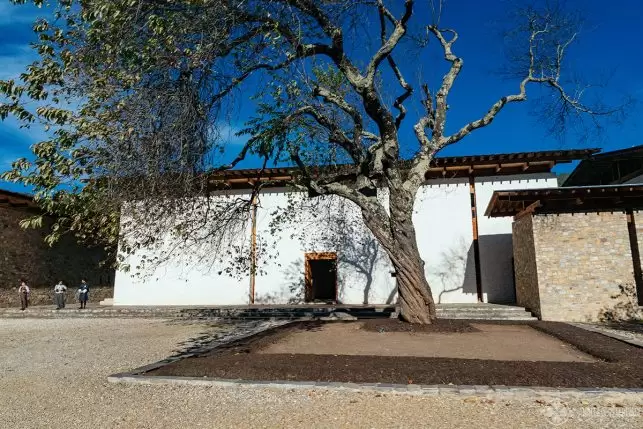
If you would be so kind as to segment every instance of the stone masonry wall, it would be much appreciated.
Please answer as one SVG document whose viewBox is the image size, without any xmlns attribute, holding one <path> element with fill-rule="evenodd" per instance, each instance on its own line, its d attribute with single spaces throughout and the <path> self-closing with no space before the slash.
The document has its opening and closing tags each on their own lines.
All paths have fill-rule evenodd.
<svg viewBox="0 0 643 429">
<path fill-rule="evenodd" d="M 44 243 L 45 231 L 40 229 L 36 230 L 25 230 L 20 228 L 18 221 L 33 214 L 24 209 L 8 207 L 0 207 L 0 289 L 18 288 L 20 278 L 25 278 L 32 288 L 52 288 L 57 281 L 63 280 L 68 287 L 75 287 L 79 284 L 82 277 L 86 277 L 90 286 L 113 286 L 114 273 L 112 269 L 100 267 L 99 262 L 104 259 L 104 252 L 100 249 L 90 249 L 77 245 L 71 237 L 62 240 L 51 247 Z"/>
<path fill-rule="evenodd" d="M 55 306 L 54 298 L 53 287 L 45 288 L 32 288 L 31 290 L 29 306 Z M 7 307 L 11 307 L 15 308 L 20 307 L 20 298 L 17 292 L 17 288 L 4 289 L 0 288 L 0 308 Z M 113 298 L 113 287 L 96 287 L 92 286 L 90 290 L 88 305 L 92 306 L 107 298 Z M 78 304 L 74 297 L 77 289 L 77 284 L 68 285 L 68 290 L 66 294 L 66 303 L 72 307 Z"/>
<path fill-rule="evenodd" d="M 626 215 L 622 213 L 591 213 L 583 214 L 537 215 L 532 218 L 540 299 L 541 316 L 543 320 L 576 321 L 599 320 L 614 309 L 627 304 L 633 297 L 623 294 L 623 288 L 631 290 L 634 281 L 633 270 Z"/>
<path fill-rule="evenodd" d="M 512 224 L 513 240 L 514 273 L 515 277 L 516 297 L 517 304 L 528 309 L 537 316 L 540 317 L 540 302 L 538 286 L 538 280 L 532 223 L 532 216 L 524 216 L 516 221 Z"/>
</svg>

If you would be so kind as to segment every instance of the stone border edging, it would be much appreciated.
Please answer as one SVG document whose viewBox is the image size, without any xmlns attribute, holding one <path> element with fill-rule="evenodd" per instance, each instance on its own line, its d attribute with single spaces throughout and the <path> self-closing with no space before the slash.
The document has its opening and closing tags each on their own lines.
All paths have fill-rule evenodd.
<svg viewBox="0 0 643 429">
<path fill-rule="evenodd" d="M 570 323 L 570 325 L 592 332 L 601 334 L 620 341 L 627 343 L 636 347 L 643 348 L 643 342 L 635 339 L 630 338 L 624 335 L 620 335 L 615 333 L 609 332 L 593 326 L 582 323 Z"/>
<path fill-rule="evenodd" d="M 372 392 L 413 395 L 457 395 L 487 397 L 491 396 L 514 397 L 529 397 L 552 396 L 564 398 L 570 398 L 589 397 L 594 398 L 620 395 L 625 395 L 643 400 L 643 389 L 607 388 L 558 388 L 531 386 L 470 385 L 413 385 L 372 383 L 312 382 L 238 380 L 190 377 L 156 376 L 146 376 L 123 373 L 109 376 L 107 382 L 119 384 L 166 385 L 218 387 L 261 388 L 294 389 L 305 390 L 315 389 L 322 390 L 358 392 Z"/>
</svg>

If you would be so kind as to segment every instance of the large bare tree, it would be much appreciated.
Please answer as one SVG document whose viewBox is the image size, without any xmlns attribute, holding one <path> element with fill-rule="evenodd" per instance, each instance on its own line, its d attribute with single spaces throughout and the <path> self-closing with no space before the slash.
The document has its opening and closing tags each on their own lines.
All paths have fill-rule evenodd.
<svg viewBox="0 0 643 429">
<path fill-rule="evenodd" d="M 568 49 L 578 36 L 577 22 L 558 7 L 524 7 L 511 33 L 514 49 L 507 68 L 516 79 L 516 91 L 502 95 L 475 119 L 448 133 L 449 96 L 465 63 L 458 53 L 458 31 L 440 24 L 441 2 L 366 0 L 119 0 L 100 2 L 59 0 L 55 7 L 56 19 L 36 22 L 40 59 L 17 81 L 0 82 L 6 101 L 0 105 L 0 118 L 12 114 L 29 123 L 42 122 L 53 130 L 52 138 L 33 146 L 37 161 L 18 160 L 4 177 L 36 186 L 40 204 L 60 217 L 51 239 L 68 230 L 83 238 L 102 234 L 112 246 L 119 237 L 126 251 L 152 246 L 162 232 L 175 231 L 178 248 L 200 246 L 215 257 L 247 217 L 262 186 L 268 184 L 259 169 L 252 194 L 210 204 L 208 196 L 214 189 L 225 189 L 225 183 L 211 180 L 218 172 L 235 168 L 250 155 L 259 156 L 264 168 L 277 162 L 293 165 L 295 173 L 289 185 L 317 196 L 334 196 L 348 200 L 360 209 L 363 221 L 389 257 L 395 269 L 402 318 L 412 323 L 431 323 L 437 314 L 418 248 L 412 216 L 415 197 L 437 152 L 488 125 L 510 104 L 525 101 L 531 84 L 549 90 L 551 114 L 562 121 L 584 115 L 593 121 L 620 110 L 585 102 L 585 87 L 566 86 L 563 64 Z M 241 146 L 230 142 L 222 125 L 240 111 L 239 103 L 254 112 L 241 134 L 249 137 Z M 444 69 L 428 62 L 422 50 L 439 48 L 447 68 L 440 81 L 432 82 L 419 71 Z M 117 234 L 118 211 L 125 207 L 129 220 Z M 415 143 L 401 142 L 405 127 L 414 131 Z"/>
</svg>

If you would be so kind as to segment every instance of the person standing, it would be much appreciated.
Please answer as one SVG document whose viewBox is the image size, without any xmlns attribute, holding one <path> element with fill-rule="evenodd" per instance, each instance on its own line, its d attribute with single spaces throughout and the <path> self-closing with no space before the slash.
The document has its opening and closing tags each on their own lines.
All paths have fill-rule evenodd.
<svg viewBox="0 0 643 429">
<path fill-rule="evenodd" d="M 25 310 L 28 306 L 29 302 L 30 289 L 25 280 L 21 278 L 21 284 L 18 290 L 19 295 L 21 304 L 21 310 Z"/>
<path fill-rule="evenodd" d="M 54 302 L 56 306 L 56 309 L 59 310 L 65 307 L 65 296 L 67 289 L 66 285 L 63 284 L 63 281 L 59 281 L 58 284 L 55 285 L 54 290 Z"/>
<path fill-rule="evenodd" d="M 89 287 L 85 279 L 82 279 L 77 294 L 80 305 L 79 309 L 85 309 L 87 301 L 88 301 Z"/>
</svg>

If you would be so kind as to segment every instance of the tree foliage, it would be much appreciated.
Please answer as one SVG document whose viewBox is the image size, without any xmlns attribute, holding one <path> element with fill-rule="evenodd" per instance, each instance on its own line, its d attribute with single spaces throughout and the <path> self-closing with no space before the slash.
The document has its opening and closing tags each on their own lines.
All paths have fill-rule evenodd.
<svg viewBox="0 0 643 429">
<path fill-rule="evenodd" d="M 620 110 L 585 103 L 585 89 L 567 88 L 563 70 L 565 53 L 578 36 L 576 23 L 555 7 L 526 8 L 519 14 L 513 34 L 520 50 L 507 67 L 518 79 L 515 93 L 501 96 L 477 119 L 450 132 L 447 123 L 449 94 L 465 63 L 457 52 L 458 32 L 441 26 L 438 3 L 418 14 L 416 1 L 288 0 L 126 0 L 96 1 L 59 0 L 52 3 L 55 18 L 34 23 L 39 57 L 17 80 L 0 81 L 0 119 L 12 115 L 25 124 L 40 123 L 51 130 L 51 138 L 33 145 L 34 160 L 18 159 L 3 177 L 36 187 L 36 198 L 47 212 L 58 216 L 49 240 L 70 231 L 82 239 L 95 240 L 113 249 L 119 239 L 126 251 L 152 245 L 162 232 L 171 231 L 185 247 L 214 242 L 213 255 L 247 221 L 251 204 L 266 181 L 259 171 L 252 194 L 235 196 L 222 206 L 193 202 L 227 186 L 214 178 L 217 172 L 233 168 L 250 155 L 262 158 L 264 168 L 273 163 L 288 163 L 298 170 L 290 185 L 317 195 L 336 195 L 358 206 L 365 222 L 396 267 L 403 310 L 409 320 L 427 322 L 429 313 L 412 318 L 410 313 L 434 310 L 410 219 L 415 195 L 436 153 L 490 123 L 508 105 L 526 100 L 528 87 L 537 84 L 548 91 L 560 127 L 567 118 L 585 115 L 594 121 Z M 429 82 L 413 65 L 396 57 L 401 48 L 419 50 L 438 45 L 448 67 L 440 82 Z M 254 105 L 254 114 L 240 134 L 249 137 L 242 147 L 225 140 L 221 128 L 237 111 L 239 103 Z M 414 132 L 416 143 L 402 148 L 400 135 L 406 127 Z M 390 189 L 388 208 L 376 197 L 381 186 Z M 120 210 L 129 215 L 119 231 Z"/>
</svg>

